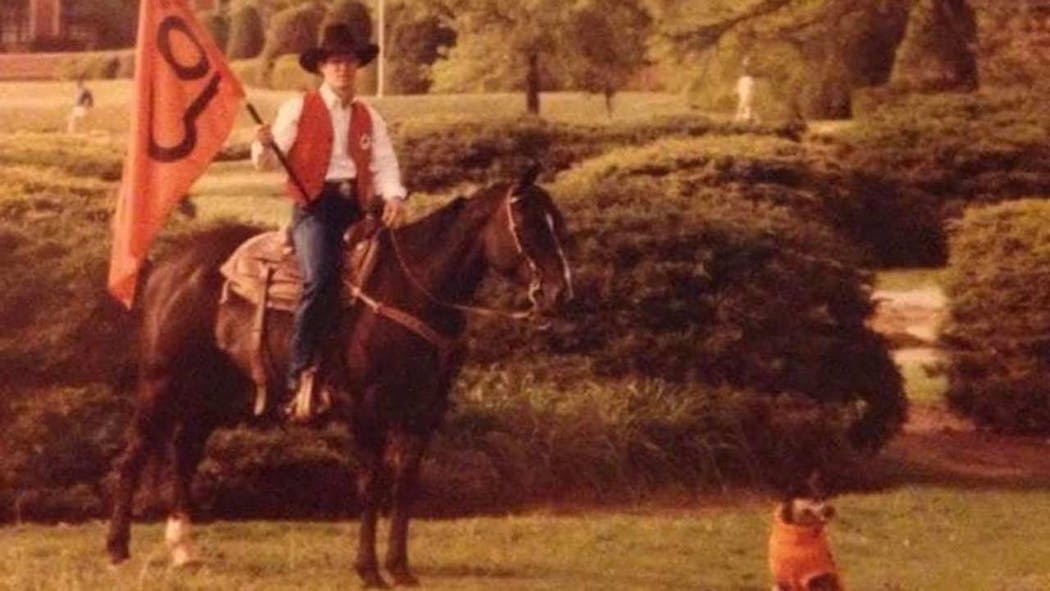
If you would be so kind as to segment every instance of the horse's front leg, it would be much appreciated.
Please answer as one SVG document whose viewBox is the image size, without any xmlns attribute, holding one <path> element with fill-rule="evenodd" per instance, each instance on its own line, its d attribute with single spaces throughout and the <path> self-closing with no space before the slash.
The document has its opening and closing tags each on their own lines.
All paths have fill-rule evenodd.
<svg viewBox="0 0 1050 591">
<path fill-rule="evenodd" d="M 418 585 L 419 581 L 412 573 L 409 567 L 407 544 L 408 540 L 408 527 L 411 514 L 411 506 L 417 490 L 420 464 L 427 441 L 423 436 L 401 432 L 397 432 L 392 435 L 387 454 L 393 466 L 392 511 L 389 542 L 385 565 L 397 585 L 410 586 Z"/>
<path fill-rule="evenodd" d="M 354 434 L 357 445 L 358 457 L 362 465 L 362 471 L 358 478 L 358 491 L 362 509 L 360 519 L 359 536 L 355 568 L 362 581 L 365 588 L 387 588 L 387 584 L 379 573 L 379 566 L 375 547 L 376 541 L 376 529 L 380 504 L 387 487 L 386 471 L 383 460 L 384 441 L 381 435 L 369 432 L 368 426 L 354 425 Z"/>
</svg>

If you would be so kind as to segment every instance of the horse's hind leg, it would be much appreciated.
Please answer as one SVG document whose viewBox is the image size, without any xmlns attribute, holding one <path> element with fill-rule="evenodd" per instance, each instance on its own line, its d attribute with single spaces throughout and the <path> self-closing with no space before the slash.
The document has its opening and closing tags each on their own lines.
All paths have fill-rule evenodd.
<svg viewBox="0 0 1050 591">
<path fill-rule="evenodd" d="M 391 519 L 389 543 L 385 565 L 397 585 L 408 586 L 418 585 L 418 581 L 409 568 L 407 547 L 409 522 L 412 503 L 417 489 L 419 469 L 427 439 L 419 435 L 399 432 L 392 435 L 388 454 L 394 470 L 392 495 L 393 507 Z"/>
<path fill-rule="evenodd" d="M 172 561 L 175 566 L 181 566 L 197 561 L 190 538 L 190 525 L 193 512 L 192 489 L 192 482 L 199 464 L 203 457 L 207 440 L 215 427 L 212 422 L 201 419 L 182 422 L 175 438 L 174 453 L 174 472 L 175 477 L 171 510 L 167 524 L 165 539 L 172 554 Z"/>
<path fill-rule="evenodd" d="M 107 538 L 107 549 L 112 564 L 118 564 L 130 557 L 129 546 L 133 498 L 138 486 L 141 473 L 146 463 L 166 442 L 170 436 L 174 418 L 166 393 L 170 387 L 171 378 L 166 377 L 144 379 L 139 385 L 139 400 L 129 432 L 125 450 L 118 464 L 118 480 L 114 496 L 114 505 Z"/>
</svg>

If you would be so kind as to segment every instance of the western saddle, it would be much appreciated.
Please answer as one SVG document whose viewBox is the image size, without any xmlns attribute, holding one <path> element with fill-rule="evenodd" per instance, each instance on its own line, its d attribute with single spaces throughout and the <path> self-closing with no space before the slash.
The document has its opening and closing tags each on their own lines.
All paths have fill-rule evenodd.
<svg viewBox="0 0 1050 591">
<path fill-rule="evenodd" d="M 265 413 L 268 407 L 268 377 L 263 344 L 266 327 L 267 310 L 294 312 L 302 290 L 302 276 L 298 260 L 294 253 L 288 229 L 263 233 L 244 242 L 219 269 L 225 279 L 220 302 L 229 302 L 231 292 L 256 306 L 251 329 L 250 360 L 251 377 L 256 389 L 254 412 L 257 416 Z M 378 224 L 365 220 L 351 227 L 344 238 L 350 247 L 346 249 L 343 268 L 342 297 L 344 309 L 352 306 L 363 295 L 359 287 L 364 284 L 375 265 Z M 301 390 L 287 410 L 294 420 L 305 420 L 331 405 L 331 396 L 323 386 L 318 394 L 316 385 Z M 320 401 L 313 400 L 319 394 Z"/>
</svg>

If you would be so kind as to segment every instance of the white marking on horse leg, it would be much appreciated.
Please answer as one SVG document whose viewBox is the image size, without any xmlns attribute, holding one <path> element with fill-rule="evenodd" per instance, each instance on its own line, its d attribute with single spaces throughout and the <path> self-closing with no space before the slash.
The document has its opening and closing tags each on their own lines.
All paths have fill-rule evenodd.
<svg viewBox="0 0 1050 591">
<path fill-rule="evenodd" d="M 571 300 L 573 296 L 572 272 L 566 258 L 561 244 L 554 226 L 554 221 L 552 215 L 548 213 L 546 219 L 551 235 L 555 243 L 559 257 L 561 261 L 567 288 L 567 300 Z"/>
<path fill-rule="evenodd" d="M 191 539 L 189 517 L 182 514 L 176 514 L 168 518 L 165 534 L 165 540 L 172 555 L 172 566 L 178 567 L 197 562 Z"/>
</svg>

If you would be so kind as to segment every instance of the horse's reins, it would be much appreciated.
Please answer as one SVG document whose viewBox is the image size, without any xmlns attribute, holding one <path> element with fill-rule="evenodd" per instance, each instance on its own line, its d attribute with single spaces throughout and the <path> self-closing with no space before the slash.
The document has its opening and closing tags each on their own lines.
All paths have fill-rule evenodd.
<svg viewBox="0 0 1050 591">
<path fill-rule="evenodd" d="M 526 260 L 532 274 L 529 295 L 534 307 L 526 311 L 508 311 L 485 307 L 465 305 L 447 301 L 435 295 L 422 284 L 411 271 L 402 254 L 394 232 L 388 232 L 396 258 L 404 274 L 418 291 L 426 296 L 432 303 L 448 308 L 479 315 L 500 317 L 518 320 L 531 318 L 537 305 L 534 293 L 540 289 L 540 279 L 538 266 L 525 250 L 521 242 L 511 206 L 523 197 L 512 198 L 514 188 L 512 186 L 505 199 L 508 226 L 518 251 Z M 363 303 L 376 314 L 387 318 L 414 332 L 433 345 L 438 351 L 441 362 L 444 365 L 459 343 L 461 335 L 450 337 L 440 334 L 423 321 L 397 307 L 386 305 L 367 294 L 361 286 L 347 282 L 353 297 Z"/>
<path fill-rule="evenodd" d="M 508 226 L 518 252 L 524 257 L 529 266 L 532 277 L 529 289 L 529 297 L 534 306 L 528 310 L 508 311 L 489 307 L 466 305 L 448 301 L 435 295 L 422 284 L 411 270 L 404 258 L 394 232 L 388 232 L 396 258 L 402 270 L 414 287 L 423 294 L 433 303 L 448 308 L 483 316 L 507 318 L 517 320 L 529 319 L 534 316 L 537 304 L 534 294 L 540 289 L 540 276 L 538 268 L 533 258 L 524 250 L 514 218 L 512 206 L 523 197 L 512 197 L 514 189 L 512 186 L 504 200 L 508 221 Z"/>
</svg>

